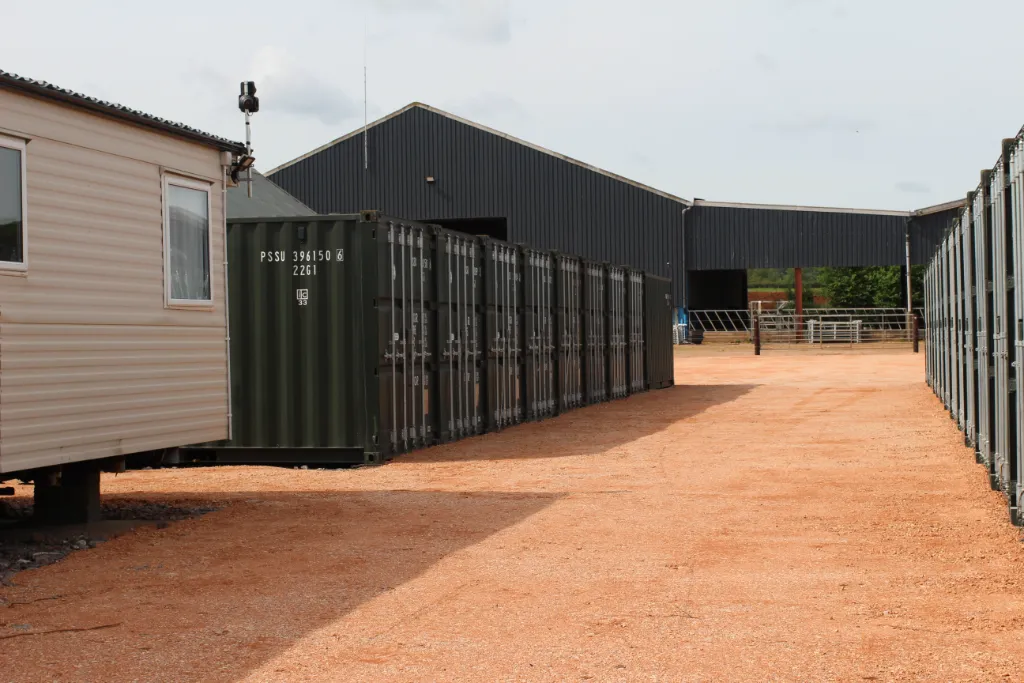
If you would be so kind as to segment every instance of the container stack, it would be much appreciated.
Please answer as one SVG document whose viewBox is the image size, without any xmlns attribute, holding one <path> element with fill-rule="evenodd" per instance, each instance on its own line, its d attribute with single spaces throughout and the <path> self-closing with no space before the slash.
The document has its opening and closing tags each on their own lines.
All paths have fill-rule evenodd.
<svg viewBox="0 0 1024 683">
<path fill-rule="evenodd" d="M 232 427 L 229 441 L 184 448 L 185 460 L 233 463 L 300 464 L 362 464 L 383 462 L 407 452 L 553 416 L 582 407 L 673 384 L 671 281 L 630 268 L 586 261 L 577 257 L 366 212 L 362 214 L 238 221 L 228 225 L 228 278 Z"/>
<path fill-rule="evenodd" d="M 962 212 L 954 219 L 926 270 L 924 281 L 927 352 L 926 374 L 928 383 L 945 405 L 988 475 L 992 488 L 1006 494 L 1011 519 L 1019 525 L 1022 521 L 1024 455 L 1021 436 L 1024 401 L 1020 389 L 1024 382 L 1024 285 L 1020 282 L 1024 275 L 1024 134 L 1003 142 L 1000 156 L 992 168 L 982 171 L 979 186 L 968 195 Z"/>
</svg>

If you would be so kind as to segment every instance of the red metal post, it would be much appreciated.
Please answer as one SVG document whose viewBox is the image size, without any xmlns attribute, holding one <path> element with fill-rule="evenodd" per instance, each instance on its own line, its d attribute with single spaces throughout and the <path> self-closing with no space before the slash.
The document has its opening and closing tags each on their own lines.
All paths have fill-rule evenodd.
<svg viewBox="0 0 1024 683">
<path fill-rule="evenodd" d="M 761 344 L 760 325 L 759 316 L 756 311 L 752 316 L 754 352 L 757 356 L 761 355 Z"/>
</svg>

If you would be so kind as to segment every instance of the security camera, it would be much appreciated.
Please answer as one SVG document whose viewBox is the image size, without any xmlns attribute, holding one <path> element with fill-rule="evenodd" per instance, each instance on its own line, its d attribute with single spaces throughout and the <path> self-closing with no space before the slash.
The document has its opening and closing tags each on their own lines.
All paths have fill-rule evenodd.
<svg viewBox="0 0 1024 683">
<path fill-rule="evenodd" d="M 256 87 L 253 81 L 246 81 L 241 83 L 239 102 L 239 108 L 243 113 L 252 114 L 259 112 L 259 100 L 256 96 Z"/>
</svg>

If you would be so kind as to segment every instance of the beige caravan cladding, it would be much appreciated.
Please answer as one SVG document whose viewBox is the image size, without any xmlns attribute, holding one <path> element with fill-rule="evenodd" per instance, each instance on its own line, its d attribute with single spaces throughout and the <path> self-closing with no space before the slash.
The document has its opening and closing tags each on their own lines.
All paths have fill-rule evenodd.
<svg viewBox="0 0 1024 683">
<path fill-rule="evenodd" d="M 219 152 L 214 148 L 54 102 L 0 89 L 0 138 L 24 140 L 27 184 L 26 261 L 25 271 L 0 270 L 0 473 L 226 438 L 228 426 L 222 172 Z M 172 307 L 165 304 L 164 186 L 168 177 L 209 188 L 212 304 Z"/>
</svg>

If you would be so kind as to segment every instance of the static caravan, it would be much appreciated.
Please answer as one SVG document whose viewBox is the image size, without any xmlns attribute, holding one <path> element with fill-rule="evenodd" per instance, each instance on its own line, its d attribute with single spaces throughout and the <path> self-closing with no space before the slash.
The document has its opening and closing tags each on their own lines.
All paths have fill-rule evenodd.
<svg viewBox="0 0 1024 683">
<path fill-rule="evenodd" d="M 99 514 L 99 471 L 123 469 L 126 456 L 229 437 L 229 408 L 225 244 L 226 189 L 246 158 L 246 146 L 137 111 L 0 71 L 0 480 L 34 481 L 37 516 L 87 521 Z"/>
</svg>

